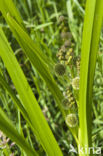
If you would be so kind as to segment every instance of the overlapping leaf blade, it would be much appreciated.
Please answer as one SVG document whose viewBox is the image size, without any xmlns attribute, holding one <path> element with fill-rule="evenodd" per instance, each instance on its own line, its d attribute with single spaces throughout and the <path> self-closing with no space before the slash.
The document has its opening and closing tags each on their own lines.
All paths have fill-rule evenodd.
<svg viewBox="0 0 103 156">
<path fill-rule="evenodd" d="M 103 18 L 103 1 L 101 0 L 97 0 L 96 3 L 95 13 L 94 18 L 94 22 L 92 32 L 92 39 L 91 44 L 89 64 L 88 79 L 88 86 L 87 90 L 88 94 L 87 101 L 87 115 L 88 119 L 87 117 L 88 131 L 88 138 L 91 138 L 91 133 L 92 123 L 91 119 L 92 120 L 91 112 L 92 96 L 93 85 L 95 70 L 96 62 L 96 58 L 98 49 L 101 30 Z M 91 139 L 89 139 L 89 143 L 91 146 Z"/>
<path fill-rule="evenodd" d="M 103 1 L 101 0 L 90 0 L 92 1 L 87 0 L 85 18 L 83 36 L 82 49 L 81 62 L 80 86 L 80 98 L 79 113 L 80 127 L 80 131 L 79 138 L 81 146 L 85 147 L 87 144 L 87 147 L 91 147 L 91 121 L 92 117 L 91 115 L 92 97 L 92 93 L 94 74 L 95 70 L 96 58 L 98 48 L 99 38 L 101 30 L 102 21 L 103 15 Z"/>
<path fill-rule="evenodd" d="M 63 98 L 63 96 L 54 79 L 51 74 L 49 70 L 49 68 L 45 61 L 44 59 L 43 61 L 43 59 L 38 51 L 37 47 L 28 35 L 12 17 L 8 14 L 7 16 L 8 16 L 7 20 L 9 25 L 10 25 L 10 27 L 14 34 L 17 40 L 25 53 L 28 57 L 31 62 L 34 66 L 45 81 L 46 82 L 48 87 L 52 93 L 52 94 L 56 100 L 59 106 L 64 117 L 65 117 L 65 114 L 62 107 L 61 102 Z"/>
<path fill-rule="evenodd" d="M 2 14 L 4 15 L 5 19 L 8 12 L 12 13 L 11 14 L 22 27 L 23 27 L 23 22 L 21 17 L 13 2 L 12 0 L 6 1 L 8 0 L 0 0 L 0 10 L 2 10 Z"/>
<path fill-rule="evenodd" d="M 4 62 L 10 76 L 12 80 L 19 95 L 25 109 L 28 114 L 29 117 L 32 125 L 35 130 L 36 134 L 36 135 L 39 139 L 46 152 L 47 152 L 49 156 L 53 156 L 57 155 L 62 156 L 61 150 L 60 150 L 58 145 L 47 123 L 37 102 L 29 85 L 21 69 L 9 44 L 1 28 L 0 29 L 0 55 L 2 58 Z"/>
<path fill-rule="evenodd" d="M 31 62 L 42 77 L 45 81 L 48 87 L 52 93 L 63 115 L 65 118 L 65 112 L 64 112 L 62 107 L 61 102 L 63 98 L 63 96 L 55 81 L 50 72 L 49 66 L 51 66 L 51 62 L 42 52 L 38 46 L 38 44 L 34 43 L 32 40 L 25 31 L 23 25 L 21 27 L 21 21 L 18 13 L 16 13 L 14 14 L 18 14 L 18 16 L 14 16 L 12 12 L 12 10 L 10 6 L 7 7 L 7 3 L 9 3 L 5 0 L 1 0 L 0 3 L 1 3 L 0 8 L 1 11 L 7 22 L 10 26 L 11 30 L 14 34 L 14 35 L 22 48 L 25 53 L 28 57 Z M 17 11 L 17 10 L 14 4 L 13 6 L 12 4 L 13 10 Z M 11 1 L 13 0 L 9 0 Z M 8 17 L 7 15 L 8 13 Z"/>
<path fill-rule="evenodd" d="M 5 114 L 0 107 L 0 129 L 9 137 L 14 141 L 21 147 L 23 148 L 21 149 L 25 149 L 24 150 L 28 155 L 33 156 L 39 156 L 36 151 L 33 150 L 30 146 L 29 144 L 28 146 L 28 144 L 25 140 L 23 136 L 21 136 L 15 128 L 13 124 L 12 123 Z"/>
<path fill-rule="evenodd" d="M 23 106 L 19 100 L 15 95 L 11 88 L 10 87 L 4 79 L 4 78 L 0 73 L 0 84 L 6 89 L 13 100 L 14 102 L 20 110 L 22 113 L 23 114 L 24 114 L 25 119 L 28 118 L 27 112 L 25 110 Z"/>
</svg>

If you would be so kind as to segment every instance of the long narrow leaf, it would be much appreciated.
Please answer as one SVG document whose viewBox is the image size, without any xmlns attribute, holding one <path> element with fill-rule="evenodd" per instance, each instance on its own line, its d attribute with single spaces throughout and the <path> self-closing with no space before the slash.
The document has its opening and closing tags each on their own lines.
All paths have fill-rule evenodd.
<svg viewBox="0 0 103 156">
<path fill-rule="evenodd" d="M 65 117 L 65 112 L 64 112 L 62 107 L 61 102 L 63 98 L 63 96 L 54 79 L 52 76 L 46 63 L 40 55 L 36 46 L 36 44 L 34 44 L 34 43 L 28 35 L 22 28 L 21 26 L 20 28 L 20 24 L 19 26 L 16 21 L 8 14 L 7 16 L 8 16 L 7 20 L 10 26 L 10 27 L 14 34 L 17 40 L 24 51 L 26 55 L 27 55 L 31 62 L 34 66 L 45 81 L 46 82 L 48 87 L 52 93 L 52 94 L 56 100 L 64 117 Z"/>
<path fill-rule="evenodd" d="M 93 1 L 95 2 L 91 1 L 92 2 L 87 1 L 86 11 L 85 16 L 84 28 L 83 35 L 82 50 L 81 59 L 80 78 L 80 99 L 79 112 L 80 128 L 80 137 L 81 145 L 87 145 L 88 147 L 88 140 L 87 123 L 87 112 L 86 114 L 87 106 L 87 90 L 88 78 L 88 74 L 89 60 L 90 50 L 92 34 L 93 23 L 95 10 L 96 0 Z M 85 75 L 84 73 L 85 70 Z"/>
<path fill-rule="evenodd" d="M 45 119 L 34 95 L 20 67 L 12 50 L 1 28 L 0 31 L 0 55 L 2 58 L 4 62 L 10 76 L 16 88 L 21 100 L 22 100 L 23 105 L 26 111 L 27 112 L 32 124 L 34 129 L 35 129 L 37 137 L 38 137 L 42 145 L 48 154 L 49 156 L 53 156 L 57 155 L 62 156 L 61 150 L 60 149 L 49 127 Z"/>
<path fill-rule="evenodd" d="M 2 12 L 5 18 L 6 18 L 7 13 L 10 12 L 11 14 L 22 27 L 23 27 L 23 23 L 22 18 L 21 18 L 19 13 L 14 4 L 12 0 L 6 1 L 8 0 L 0 0 L 0 10 L 2 10 Z"/>
<path fill-rule="evenodd" d="M 101 0 L 90 0 L 92 1 L 87 0 L 85 18 L 83 35 L 82 50 L 80 76 L 80 100 L 79 111 L 80 129 L 79 138 L 81 146 L 85 147 L 87 144 L 87 148 L 90 147 L 91 147 L 91 111 L 92 99 L 92 95 L 93 81 L 95 69 L 96 60 L 96 56 L 98 48 L 98 45 L 101 28 L 103 13 L 102 14 L 103 8 L 103 1 Z"/>
<path fill-rule="evenodd" d="M 1 74 L 0 77 L 0 84 L 6 89 L 8 93 L 11 97 L 14 102 L 21 112 L 24 118 L 27 122 L 28 124 L 31 128 L 35 135 L 36 132 L 32 125 L 32 124 L 28 115 L 28 114 L 23 106 L 18 98 L 17 98 L 12 90 L 8 84 L 4 79 Z"/>
<path fill-rule="evenodd" d="M 92 97 L 92 93 L 93 85 L 94 77 L 96 62 L 96 58 L 98 49 L 98 45 L 100 37 L 101 30 L 103 17 L 103 0 L 97 0 L 96 3 L 95 14 L 94 19 L 94 23 L 92 33 L 92 39 L 91 44 L 90 55 L 89 64 L 88 79 L 88 88 L 87 93 L 88 91 L 87 106 L 87 117 L 88 133 L 88 138 L 91 138 L 91 129 L 92 125 L 91 121 L 92 123 L 91 118 L 92 120 L 91 115 L 92 115 L 91 111 Z M 91 146 L 91 139 L 89 139 L 89 143 Z"/>
<path fill-rule="evenodd" d="M 6 89 L 7 89 L 8 92 L 11 97 L 17 106 L 24 115 L 25 118 L 28 118 L 27 112 L 25 110 L 23 106 L 15 95 L 11 88 L 10 87 L 4 79 L 0 73 L 0 84 Z"/>
<path fill-rule="evenodd" d="M 23 21 L 18 10 L 13 2 L 13 0 L 8 0 L 10 1 L 4 0 L 0 0 L 0 9 L 2 13 L 6 20 L 7 20 L 7 14 L 10 13 L 10 14 L 22 28 L 26 31 L 26 27 L 25 29 Z M 45 63 L 49 63 L 47 64 L 51 66 L 52 63 L 51 62 L 48 58 L 47 60 L 47 56 L 41 52 L 40 48 L 39 48 L 38 44 L 35 43 L 35 47 L 37 51 L 42 58 L 45 62 Z"/>
<path fill-rule="evenodd" d="M 23 26 L 22 24 L 21 26 L 21 21 L 20 23 L 18 12 L 14 4 L 12 4 L 12 7 L 15 11 L 14 16 L 11 7 L 6 0 L 1 0 L 0 3 L 0 9 L 7 22 L 9 22 L 10 26 L 11 26 L 11 30 L 13 31 L 16 38 L 20 44 L 26 54 L 27 55 L 34 66 L 40 74 L 47 84 L 52 93 L 56 100 L 63 115 L 65 118 L 65 113 L 62 108 L 61 102 L 63 98 L 63 96 L 54 80 L 49 71 L 48 67 L 46 66 L 47 64 L 51 66 L 51 61 L 44 55 L 43 54 L 38 46 L 38 44 L 34 43 L 25 32 Z M 8 19 L 7 16 L 8 13 L 10 13 L 10 14 L 16 21 L 12 20 L 10 23 L 10 15 Z M 14 22 L 16 26 L 16 30 L 14 24 Z M 12 0 L 10 0 L 11 2 L 12 3 L 13 3 Z M 15 14 L 18 15 L 18 16 L 15 16 Z M 16 24 L 19 23 L 19 25 Z M 19 26 L 19 31 L 18 29 Z M 21 34 L 22 31 L 22 36 Z"/>
<path fill-rule="evenodd" d="M 24 149 L 24 151 L 28 154 L 26 155 L 34 156 L 38 156 L 37 152 L 32 149 L 27 143 L 23 137 L 24 136 L 21 136 L 15 128 L 14 126 L 2 110 L 0 107 L 0 129 L 9 137 L 14 141 L 23 149 Z"/>
</svg>

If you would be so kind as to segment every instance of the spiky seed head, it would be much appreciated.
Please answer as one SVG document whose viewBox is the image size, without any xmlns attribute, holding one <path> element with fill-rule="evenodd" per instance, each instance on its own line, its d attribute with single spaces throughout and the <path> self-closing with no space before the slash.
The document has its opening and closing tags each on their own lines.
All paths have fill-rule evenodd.
<svg viewBox="0 0 103 156">
<path fill-rule="evenodd" d="M 72 38 L 72 34 L 69 32 L 62 32 L 61 34 L 61 38 L 64 39 L 71 39 Z"/>
<path fill-rule="evenodd" d="M 61 15 L 58 20 L 58 23 L 60 23 L 64 21 L 65 17 L 62 15 Z"/>
<path fill-rule="evenodd" d="M 72 85 L 73 89 L 78 90 L 79 90 L 79 84 L 80 78 L 79 77 L 75 77 L 72 81 Z"/>
<path fill-rule="evenodd" d="M 59 76 L 63 76 L 65 74 L 66 70 L 65 65 L 64 65 L 60 63 L 59 63 L 55 65 L 55 71 Z"/>
<path fill-rule="evenodd" d="M 60 50 L 60 51 L 65 53 L 66 51 L 66 49 L 64 45 L 63 45 Z"/>
<path fill-rule="evenodd" d="M 66 40 L 64 44 L 64 45 L 66 48 L 70 46 L 71 45 L 71 41 L 70 40 Z"/>
<path fill-rule="evenodd" d="M 66 38 L 66 32 L 62 32 L 61 34 L 61 38 L 64 39 Z"/>
<path fill-rule="evenodd" d="M 71 32 L 67 32 L 66 35 L 67 38 L 72 39 L 72 35 Z"/>
<path fill-rule="evenodd" d="M 68 98 L 64 98 L 62 101 L 63 108 L 66 110 L 68 110 L 71 106 L 69 101 Z"/>
<path fill-rule="evenodd" d="M 77 118 L 75 114 L 70 114 L 68 115 L 67 115 L 65 120 L 66 124 L 70 127 L 72 127 L 72 128 L 77 126 L 78 122 Z"/>
</svg>

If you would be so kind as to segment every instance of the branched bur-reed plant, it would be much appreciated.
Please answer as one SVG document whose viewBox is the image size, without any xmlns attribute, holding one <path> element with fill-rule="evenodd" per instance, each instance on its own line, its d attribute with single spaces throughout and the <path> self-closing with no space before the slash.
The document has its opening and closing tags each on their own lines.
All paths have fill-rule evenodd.
<svg viewBox="0 0 103 156">
<path fill-rule="evenodd" d="M 21 47 L 23 52 L 29 60 L 38 73 L 45 82 L 53 96 L 61 112 L 66 125 L 70 130 L 73 136 L 76 141 L 78 147 L 78 151 L 79 155 L 89 156 L 93 154 L 88 150 L 84 150 L 92 146 L 92 140 L 91 136 L 92 126 L 92 118 L 91 114 L 92 108 L 92 91 L 95 68 L 96 61 L 96 57 L 101 29 L 102 24 L 103 12 L 103 0 L 86 0 L 86 7 L 84 25 L 83 31 L 82 48 L 81 57 L 79 56 L 75 57 L 74 52 L 75 45 L 72 42 L 73 39 L 76 40 L 75 33 L 71 34 L 65 26 L 65 18 L 61 15 L 58 21 L 59 28 L 61 32 L 61 36 L 62 46 L 57 54 L 58 62 L 54 66 L 50 59 L 42 52 L 38 44 L 32 40 L 28 34 L 24 24 L 19 13 L 16 8 L 12 0 L 0 0 L 0 10 L 15 38 Z M 6 37 L 1 27 L 0 30 L 0 55 L 2 60 L 15 87 L 18 97 L 15 93 L 11 88 L 5 78 L 2 70 L 0 70 L 0 82 L 1 88 L 5 89 L 8 93 L 12 100 L 15 104 L 31 129 L 36 138 L 48 156 L 63 156 L 62 152 L 51 130 L 46 121 L 38 103 L 26 78 Z M 41 154 L 32 145 L 28 143 L 24 136 L 22 131 L 17 130 L 14 125 L 1 108 L 0 109 L 0 128 L 3 132 L 20 146 L 25 152 L 29 156 L 38 156 Z M 65 81 L 64 85 L 64 89 L 63 93 L 62 93 L 50 71 L 50 70 L 54 69 L 58 78 L 61 82 Z M 70 7 L 72 1 L 68 0 L 67 3 L 67 7 Z M 38 2 L 38 6 L 41 12 L 43 11 Z M 79 152 L 80 148 L 83 148 L 82 152 Z M 72 25 L 71 25 L 70 29 L 73 30 Z M 84 11 L 81 9 L 82 13 Z M 69 8 L 68 12 L 70 12 Z M 44 21 L 44 17 L 42 20 Z"/>
</svg>

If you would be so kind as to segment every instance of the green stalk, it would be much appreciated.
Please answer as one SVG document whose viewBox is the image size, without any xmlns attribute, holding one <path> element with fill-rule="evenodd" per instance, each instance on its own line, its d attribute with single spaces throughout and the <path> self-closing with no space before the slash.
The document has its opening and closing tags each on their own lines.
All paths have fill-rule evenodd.
<svg viewBox="0 0 103 156">
<path fill-rule="evenodd" d="M 83 34 L 82 51 L 81 59 L 80 78 L 80 86 L 79 111 L 79 119 L 80 123 L 79 136 L 80 146 L 84 148 L 87 146 L 87 148 L 91 147 L 92 145 L 91 135 L 92 127 L 92 94 L 94 75 L 95 71 L 96 59 L 97 52 L 101 29 L 102 24 L 103 12 L 103 1 L 101 0 L 90 0 L 92 1 L 87 0 L 86 7 L 85 17 Z M 84 153 L 84 156 L 89 156 L 89 155 L 88 153 Z M 92 151 L 91 154 L 92 156 Z M 82 155 L 81 153 L 80 155 Z"/>
</svg>

